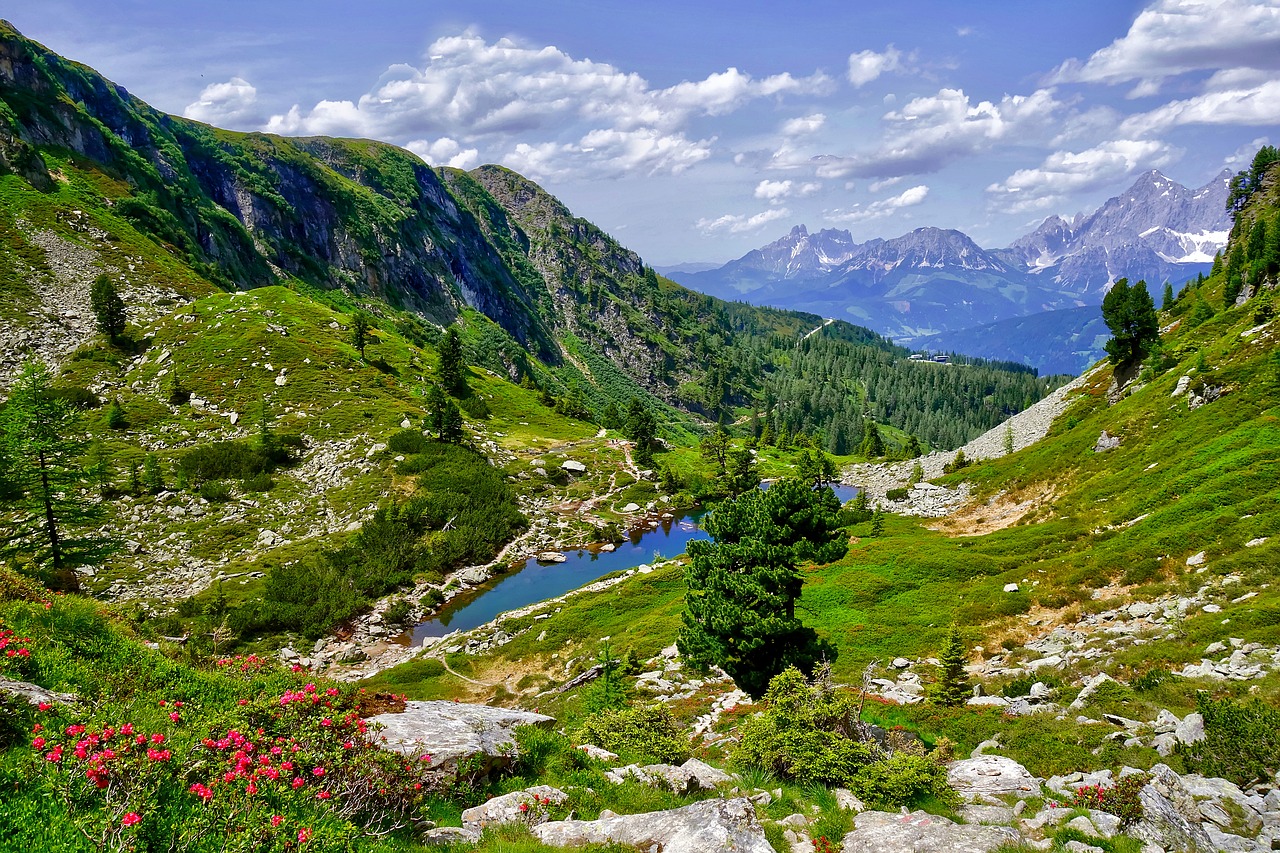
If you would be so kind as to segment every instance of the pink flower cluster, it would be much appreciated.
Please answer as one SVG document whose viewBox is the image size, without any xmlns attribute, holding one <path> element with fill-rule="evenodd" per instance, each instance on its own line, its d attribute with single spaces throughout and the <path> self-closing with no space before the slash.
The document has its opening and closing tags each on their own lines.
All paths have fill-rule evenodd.
<svg viewBox="0 0 1280 853">
<path fill-rule="evenodd" d="M 25 659 L 30 657 L 30 652 L 26 645 L 32 641 L 30 637 L 18 637 L 14 631 L 7 629 L 0 628 L 0 649 L 3 653 L 3 658 L 16 659 Z"/>
</svg>

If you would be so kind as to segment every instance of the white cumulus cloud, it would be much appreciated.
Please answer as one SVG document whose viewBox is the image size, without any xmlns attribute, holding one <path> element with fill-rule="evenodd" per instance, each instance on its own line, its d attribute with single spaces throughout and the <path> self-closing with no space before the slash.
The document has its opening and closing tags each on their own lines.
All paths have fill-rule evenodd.
<svg viewBox="0 0 1280 853">
<path fill-rule="evenodd" d="M 1113 84 L 1139 81 L 1133 94 L 1139 96 L 1154 94 L 1162 80 L 1188 72 L 1229 68 L 1247 68 L 1280 71 L 1280 0 L 1157 0 L 1139 14 L 1126 34 L 1082 61 L 1072 59 L 1057 68 L 1051 79 L 1061 82 L 1093 82 Z"/>
<path fill-rule="evenodd" d="M 184 108 L 183 115 L 188 118 L 220 127 L 241 128 L 259 123 L 262 119 L 257 108 L 257 89 L 244 78 L 233 77 L 225 82 L 211 84 L 202 90 L 197 100 Z"/>
<path fill-rule="evenodd" d="M 421 63 L 391 65 L 371 91 L 356 100 L 322 100 L 309 110 L 297 105 L 270 118 L 266 129 L 283 134 L 319 134 L 372 137 L 391 141 L 443 139 L 456 140 L 460 152 L 476 150 L 478 157 L 500 157 L 514 168 L 527 168 L 531 177 L 544 178 L 576 171 L 597 177 L 627 174 L 677 174 L 710 156 L 712 139 L 691 139 L 686 131 L 694 118 L 727 115 L 758 99 L 819 95 L 830 91 L 834 82 L 820 71 L 806 77 L 783 73 L 758 78 L 733 66 L 699 80 L 686 80 L 666 88 L 655 88 L 639 75 L 605 63 L 573 57 L 554 46 L 525 46 L 505 37 L 491 43 L 472 31 L 435 40 Z"/>
<path fill-rule="evenodd" d="M 916 206 L 924 202 L 929 192 L 929 187 L 925 185 L 917 185 L 906 190 L 896 196 L 876 201 L 865 206 L 856 205 L 846 210 L 829 211 L 824 214 L 828 220 L 847 223 L 857 223 L 872 220 L 886 218 L 905 208 Z"/>
<path fill-rule="evenodd" d="M 442 137 L 434 141 L 415 140 L 405 144 L 406 148 L 419 156 L 427 163 L 434 166 L 446 166 L 462 169 L 469 169 L 479 164 L 479 151 L 475 148 L 463 148 L 457 141 L 447 137 Z"/>
<path fill-rule="evenodd" d="M 981 101 L 974 103 L 962 89 L 943 88 L 936 95 L 914 98 L 901 108 L 885 113 L 886 132 L 877 148 L 852 155 L 822 155 L 811 160 L 819 178 L 855 176 L 880 179 L 935 172 L 957 160 L 988 149 L 991 145 L 1013 137 L 1022 140 L 1053 125 L 1055 118 L 1065 105 L 1056 98 L 1052 89 L 1040 89 L 1029 95 L 1006 95 L 999 102 Z"/>
<path fill-rule="evenodd" d="M 885 73 L 899 70 L 902 66 L 903 55 L 893 45 L 889 45 L 884 52 L 865 50 L 851 54 L 848 59 L 847 78 L 854 87 L 861 87 L 873 81 Z"/>
<path fill-rule="evenodd" d="M 695 226 L 703 233 L 709 235 L 719 231 L 726 231 L 730 233 L 741 233 L 754 230 L 776 220 L 785 218 L 791 215 L 789 210 L 784 207 L 774 207 L 751 216 L 730 214 L 726 214 L 715 219 L 699 219 Z"/>
<path fill-rule="evenodd" d="M 1079 152 L 1061 151 L 1051 153 L 1038 168 L 1018 170 L 1003 181 L 989 185 L 987 191 L 993 205 L 1004 212 L 1018 213 L 1045 209 L 1057 204 L 1070 195 L 1113 186 L 1128 179 L 1139 171 L 1166 166 L 1178 159 L 1182 152 L 1167 143 L 1151 140 L 1120 139 L 1111 141 Z"/>
<path fill-rule="evenodd" d="M 1125 135 L 1155 135 L 1181 125 L 1226 125 L 1263 126 L 1280 124 L 1280 80 L 1271 80 L 1260 85 L 1248 88 L 1212 91 L 1186 99 L 1171 101 L 1153 110 L 1131 116 L 1122 122 L 1119 129 Z"/>
<path fill-rule="evenodd" d="M 783 136 L 792 137 L 813 133 L 822 128 L 826 121 L 826 115 L 822 113 L 816 113 L 806 116 L 794 118 L 785 122 L 782 127 Z"/>
</svg>

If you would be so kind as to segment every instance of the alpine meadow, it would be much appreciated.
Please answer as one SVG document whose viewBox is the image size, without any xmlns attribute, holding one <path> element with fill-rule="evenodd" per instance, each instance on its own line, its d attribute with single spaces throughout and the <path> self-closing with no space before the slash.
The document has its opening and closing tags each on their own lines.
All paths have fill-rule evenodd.
<svg viewBox="0 0 1280 853">
<path fill-rule="evenodd" d="M 249 82 L 289 66 L 292 39 L 318 39 L 330 9 L 288 34 L 272 9 L 190 46 L 192 67 L 218 52 L 270 51 L 175 116 L 0 21 L 0 673 L 0 852 L 201 851 L 816 853 L 899 851 L 1194 853 L 1280 850 L 1280 153 L 1254 130 L 1279 127 L 1260 94 L 1204 113 L 1199 94 L 1165 107 L 1087 106 L 1071 87 L 1134 82 L 1128 100 L 1146 103 L 1176 74 L 1204 73 L 1216 99 L 1252 84 L 1214 23 L 1186 50 L 1156 36 L 1189 15 L 1184 0 L 1159 0 L 1128 14 L 1132 29 L 1083 61 L 1064 57 L 1037 94 L 958 106 L 959 88 L 924 97 L 908 87 L 948 79 L 985 31 L 947 22 L 946 47 L 856 51 L 839 72 L 755 77 L 737 68 L 664 88 L 599 57 L 588 59 L 471 29 L 435 41 L 418 66 L 391 65 L 370 95 L 286 110 Z M 988 251 L 954 228 L 919 227 L 891 241 L 864 232 L 918 216 L 932 182 L 988 146 L 1031 146 L 1041 121 L 1058 144 L 1110 124 L 1130 136 L 989 179 L 985 160 L 958 184 L 986 192 L 984 227 L 1046 216 L 1032 233 Z M 791 234 L 728 263 L 655 266 L 574 210 L 599 204 L 605 192 L 629 241 L 699 241 L 724 258 L 775 220 L 818 214 L 833 228 Z M 1155 137 L 1182 120 L 1203 125 L 1247 124 L 1223 173 L 1192 191 L 1157 172 L 1196 146 Z M 154 79 L 155 52 L 111 26 L 90 41 L 94 61 Z M 1246 58 L 1280 45 L 1274 2 L 1222 0 L 1217 19 L 1251 21 Z M 831 127 L 849 134 L 870 109 L 890 128 L 882 149 L 803 155 Z M 744 193 L 765 212 L 693 219 L 687 206 L 716 199 L 733 168 L 754 175 Z M 297 101 L 337 84 L 353 61 L 334 51 L 331 76 L 296 73 Z M 520 17 L 512 32 L 562 26 L 566 45 L 586 36 L 552 3 L 545 22 Z M 713 56 L 734 46 L 700 29 L 705 3 L 680 10 Z M 1051 213 L 1089 192 L 1111 200 L 1070 220 Z M 965 116 L 945 135 L 926 132 L 942 115 Z M 598 171 L 606 155 L 632 169 L 621 177 Z M 871 95 L 899 76 L 905 97 Z M 198 27 L 230 10 L 190 10 Z M 766 124 L 786 138 L 765 151 Z"/>
</svg>

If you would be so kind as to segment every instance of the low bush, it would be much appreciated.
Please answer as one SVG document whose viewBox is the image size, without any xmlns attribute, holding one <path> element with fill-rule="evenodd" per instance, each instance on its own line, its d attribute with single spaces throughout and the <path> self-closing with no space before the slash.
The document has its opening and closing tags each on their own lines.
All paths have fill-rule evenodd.
<svg viewBox="0 0 1280 853">
<path fill-rule="evenodd" d="M 1205 738 L 1191 745 L 1180 744 L 1178 750 L 1189 768 L 1206 776 L 1220 776 L 1242 786 L 1270 779 L 1280 768 L 1280 710 L 1255 698 L 1242 702 L 1227 698 L 1215 700 L 1202 691 L 1197 696 L 1197 710 L 1204 718 Z"/>
<path fill-rule="evenodd" d="M 397 454 L 414 454 L 423 452 L 431 441 L 419 430 L 404 429 L 392 435 L 388 440 L 388 449 Z"/>
<path fill-rule="evenodd" d="M 227 441 L 198 446 L 185 453 L 178 463 L 178 469 L 193 485 L 209 480 L 231 479 L 244 480 L 265 473 L 269 474 L 277 468 L 291 464 L 294 458 L 290 448 L 296 446 L 296 437 L 286 437 L 281 438 L 270 451 L 264 450 L 253 442 L 242 440 Z"/>
<path fill-rule="evenodd" d="M 891 501 L 899 501 L 907 499 L 911 490 L 907 488 L 894 488 L 886 491 L 886 498 Z"/>
<path fill-rule="evenodd" d="M 1104 811 L 1119 817 L 1124 825 L 1129 825 L 1142 819 L 1144 811 L 1140 798 L 1140 792 L 1150 778 L 1145 774 L 1132 774 L 1121 778 L 1112 788 L 1101 785 L 1087 785 L 1076 789 L 1072 802 L 1074 806 Z"/>
<path fill-rule="evenodd" d="M 225 482 L 220 480 L 210 480 L 202 483 L 199 488 L 198 492 L 201 497 L 212 503 L 224 503 L 232 499 L 231 487 Z"/>
<path fill-rule="evenodd" d="M 879 757 L 879 749 L 863 737 L 853 696 L 831 689 L 819 674 L 812 683 L 794 666 L 773 678 L 764 697 L 765 711 L 745 721 L 739 730 L 739 743 L 732 756 L 734 763 L 740 767 L 760 769 L 805 784 L 848 785 L 862 767 Z"/>
<path fill-rule="evenodd" d="M 260 493 L 269 491 L 274 487 L 275 483 L 270 474 L 266 472 L 260 472 L 241 481 L 241 488 L 246 492 L 253 492 Z"/>
<path fill-rule="evenodd" d="M 586 717 L 578 734 L 578 739 L 583 743 L 590 743 L 632 759 L 674 763 L 681 763 L 690 756 L 690 744 L 681 726 L 675 721 L 666 706 L 653 706 L 605 711 Z"/>
<path fill-rule="evenodd" d="M 897 752 L 887 758 L 864 765 L 852 779 L 851 786 L 855 794 L 869 803 L 894 807 L 911 806 L 926 798 L 933 798 L 949 805 L 958 805 L 959 797 L 948 785 L 946 767 L 927 755 Z"/>
</svg>

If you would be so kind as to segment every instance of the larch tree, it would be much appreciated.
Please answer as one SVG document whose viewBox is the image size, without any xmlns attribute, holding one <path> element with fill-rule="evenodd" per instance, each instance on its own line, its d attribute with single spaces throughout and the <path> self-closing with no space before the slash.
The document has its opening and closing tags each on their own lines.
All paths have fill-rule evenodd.
<svg viewBox="0 0 1280 853">
<path fill-rule="evenodd" d="M 115 283 L 107 274 L 101 274 L 93 282 L 90 289 L 90 299 L 98 330 L 107 336 L 110 341 L 115 342 L 123 335 L 127 322 L 126 305 L 119 293 Z"/>
<path fill-rule="evenodd" d="M 84 495 L 89 478 L 81 460 L 88 443 L 79 436 L 79 415 L 62 399 L 51 393 L 51 376 L 43 365 L 29 364 L 24 367 L 0 417 L 0 441 L 7 464 L 8 503 L 17 513 L 17 520 L 0 538 L 0 554 L 30 560 L 35 566 L 52 568 L 52 581 L 63 587 L 76 588 L 73 568 L 99 559 L 111 550 L 111 541 L 87 532 L 101 517 L 101 505 Z"/>
</svg>

